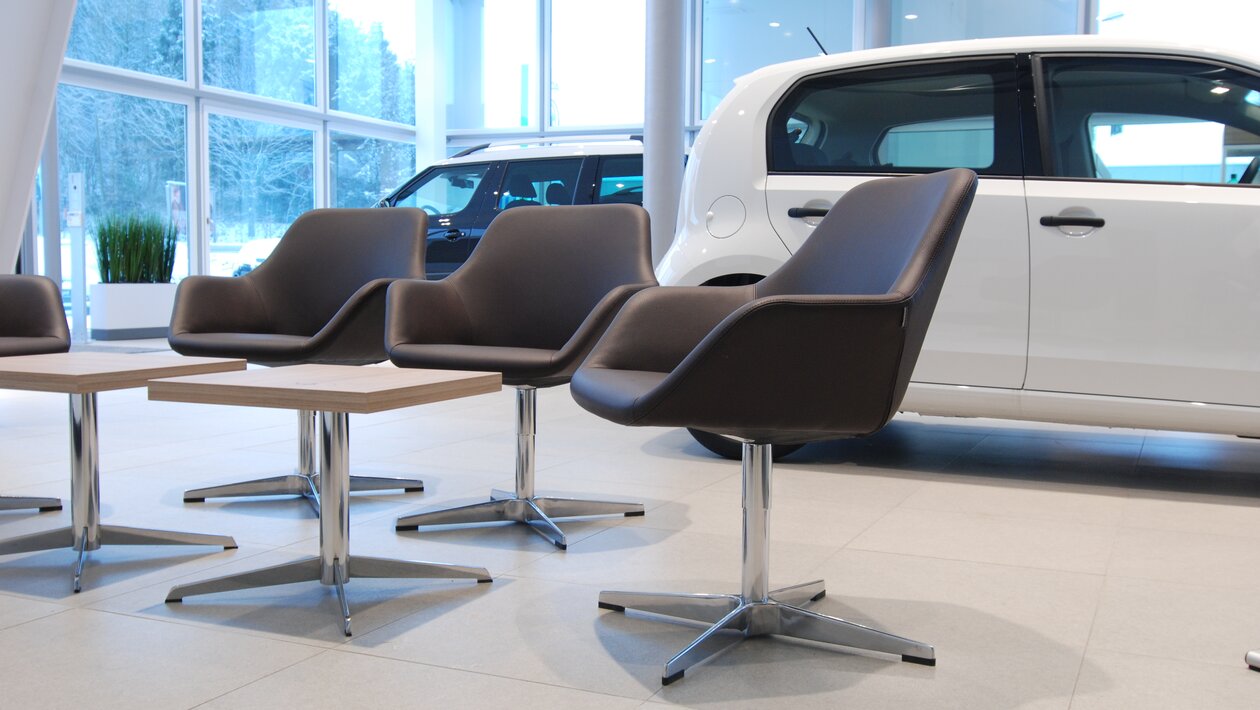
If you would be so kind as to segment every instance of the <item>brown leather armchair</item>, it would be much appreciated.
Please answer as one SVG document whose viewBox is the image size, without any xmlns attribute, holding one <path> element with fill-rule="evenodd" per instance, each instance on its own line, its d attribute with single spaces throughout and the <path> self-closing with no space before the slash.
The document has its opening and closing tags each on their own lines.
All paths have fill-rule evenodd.
<svg viewBox="0 0 1260 710">
<path fill-rule="evenodd" d="M 489 502 L 404 516 L 397 521 L 399 531 L 435 525 L 509 521 L 527 524 L 563 550 L 568 540 L 551 518 L 610 514 L 643 515 L 642 504 L 538 496 L 534 490 L 535 389 L 565 384 L 625 301 L 638 291 L 656 284 L 650 260 L 650 236 L 647 212 L 633 205 L 587 205 L 504 211 L 490 225 L 470 259 L 450 277 L 438 282 L 398 281 L 389 288 L 386 335 L 390 359 L 397 366 L 501 372 L 504 383 L 517 388 L 517 450 L 515 491 L 494 491 Z"/>
<path fill-rule="evenodd" d="M 966 169 L 868 182 L 843 195 L 805 243 L 780 269 L 755 285 L 732 288 L 659 288 L 646 290 L 630 300 L 571 381 L 571 393 L 580 405 L 599 416 L 624 425 L 690 427 L 738 438 L 743 442 L 744 562 L 740 594 L 703 595 L 602 592 L 599 606 L 616 611 L 631 609 L 713 624 L 700 638 L 666 663 L 662 682 L 669 684 L 724 645 L 716 642 L 724 631 L 740 632 L 732 638 L 776 634 L 900 655 L 902 660 L 935 665 L 934 647 L 798 607 L 825 594 L 822 580 L 773 591 L 768 588 L 768 510 L 773 446 L 829 438 L 864 436 L 880 430 L 897 411 L 906 390 L 976 187 L 976 175 Z"/>
<path fill-rule="evenodd" d="M 50 278 L 33 275 L 0 275 L 0 357 L 66 352 L 70 348 L 71 340 L 63 307 L 60 289 Z M 59 499 L 38 497 L 0 497 L 0 510 L 38 508 L 41 512 L 61 510 L 62 506 Z"/>
<path fill-rule="evenodd" d="M 322 209 L 309 211 L 294 221 L 267 260 L 242 277 L 189 276 L 179 284 L 172 316 L 169 339 L 172 349 L 183 355 L 245 358 L 251 363 L 279 366 L 301 363 L 360 365 L 385 361 L 384 329 L 386 289 L 398 278 L 424 278 L 427 216 L 416 208 L 384 209 Z M 185 491 L 184 502 L 200 502 L 212 497 L 299 495 L 318 510 L 318 474 L 315 470 L 315 411 L 299 411 L 299 466 L 294 474 Z M 351 476 L 351 490 L 424 490 L 422 481 L 404 478 Z"/>
</svg>

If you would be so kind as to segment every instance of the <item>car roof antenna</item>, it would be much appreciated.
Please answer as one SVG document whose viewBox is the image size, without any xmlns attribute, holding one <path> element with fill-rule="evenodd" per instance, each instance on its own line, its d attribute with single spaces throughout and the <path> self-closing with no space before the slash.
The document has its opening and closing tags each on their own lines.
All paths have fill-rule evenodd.
<svg viewBox="0 0 1260 710">
<path fill-rule="evenodd" d="M 811 28 L 808 25 L 806 28 L 811 37 L 819 48 L 823 55 L 827 55 L 829 54 Z"/>
</svg>

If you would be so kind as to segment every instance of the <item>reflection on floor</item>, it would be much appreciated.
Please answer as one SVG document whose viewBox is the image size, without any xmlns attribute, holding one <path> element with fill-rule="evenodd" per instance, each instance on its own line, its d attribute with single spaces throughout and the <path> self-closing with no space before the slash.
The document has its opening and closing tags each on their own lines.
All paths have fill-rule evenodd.
<svg viewBox="0 0 1260 710">
<path fill-rule="evenodd" d="M 647 516 L 571 522 L 567 554 L 520 526 L 394 533 L 393 518 L 417 509 L 479 498 L 492 486 L 510 486 L 513 451 L 511 392 L 351 419 L 351 465 L 358 473 L 421 476 L 426 492 L 353 497 L 351 552 L 487 566 L 494 584 L 353 580 L 356 636 L 343 638 L 331 589 L 307 584 L 162 603 L 171 584 L 277 563 L 317 551 L 319 529 L 307 506 L 283 500 L 180 502 L 185 488 L 288 470 L 296 454 L 291 412 L 150 402 L 140 390 L 104 393 L 99 398 L 103 515 L 105 522 L 232 534 L 240 550 L 111 547 L 92 554 L 83 594 L 70 593 L 71 550 L 0 558 L 0 670 L 6 707 L 179 708 L 366 707 L 638 707 L 650 702 L 724 708 L 1255 708 L 1260 678 L 1241 662 L 1245 651 L 1260 647 L 1260 545 L 1260 441 L 1177 433 L 904 417 L 870 440 L 814 444 L 785 459 L 777 469 L 772 504 L 772 587 L 826 577 L 829 595 L 814 607 L 936 644 L 937 668 L 789 643 L 754 639 L 662 690 L 659 666 L 693 637 L 696 629 L 597 610 L 598 589 L 736 592 L 739 567 L 739 466 L 710 456 L 679 430 L 618 428 L 585 413 L 559 388 L 540 392 L 539 488 L 644 501 Z M 69 496 L 65 396 L 0 390 L 0 494 Z M 0 539 L 65 524 L 68 512 L 0 511 Z M 161 341 L 135 341 L 117 347 L 148 348 Z"/>
</svg>

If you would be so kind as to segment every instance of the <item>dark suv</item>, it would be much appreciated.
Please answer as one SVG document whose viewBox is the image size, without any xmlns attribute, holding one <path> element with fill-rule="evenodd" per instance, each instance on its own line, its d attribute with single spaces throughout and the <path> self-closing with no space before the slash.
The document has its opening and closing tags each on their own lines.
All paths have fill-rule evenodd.
<svg viewBox="0 0 1260 710">
<path fill-rule="evenodd" d="M 572 205 L 608 203 L 642 204 L 642 143 L 636 140 L 593 143 L 558 144 L 534 146 L 476 146 L 427 168 L 380 201 L 378 207 L 408 206 L 422 209 L 430 216 L 427 250 L 427 278 L 440 279 L 454 271 L 468 258 L 488 224 L 503 210 L 524 206 Z"/>
</svg>

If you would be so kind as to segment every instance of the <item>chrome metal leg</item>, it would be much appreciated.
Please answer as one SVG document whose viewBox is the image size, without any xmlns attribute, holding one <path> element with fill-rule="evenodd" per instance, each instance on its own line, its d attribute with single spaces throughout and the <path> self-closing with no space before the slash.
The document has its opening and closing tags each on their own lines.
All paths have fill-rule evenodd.
<svg viewBox="0 0 1260 710">
<path fill-rule="evenodd" d="M 625 592 L 601 592 L 598 606 L 613 611 L 641 611 L 691 621 L 712 622 L 713 626 L 664 665 L 662 683 L 669 684 L 683 677 L 686 670 L 707 659 L 730 644 L 751 636 L 777 635 L 898 655 L 906 662 L 935 665 L 935 652 L 932 646 L 841 619 L 802 609 L 797 606 L 825 596 L 825 584 L 820 580 L 768 591 L 768 519 L 770 503 L 770 480 L 773 466 L 771 446 L 745 443 L 743 453 L 743 554 L 741 592 L 737 595 L 669 594 Z M 1248 662 L 1260 665 L 1260 650 L 1248 655 Z"/>
<path fill-rule="evenodd" d="M 310 506 L 315 514 L 319 516 L 319 476 L 316 464 L 316 445 L 317 413 L 310 410 L 298 410 L 298 467 L 295 473 L 241 482 L 186 490 L 184 494 L 184 503 L 203 502 L 209 498 L 271 496 L 285 495 L 302 497 Z M 424 491 L 424 485 L 421 479 L 401 477 L 351 476 L 349 491 L 376 491 L 401 489 L 405 492 Z"/>
<path fill-rule="evenodd" d="M 400 517 L 395 525 L 397 530 L 412 530 L 422 526 L 453 525 L 492 522 L 514 522 L 528 525 L 560 549 L 567 549 L 567 539 L 552 518 L 558 518 L 606 515 L 642 516 L 645 508 L 639 503 L 540 496 L 535 494 L 535 453 L 537 401 L 535 387 L 517 386 L 516 417 L 517 440 L 515 491 L 492 490 L 490 502 L 420 512 Z"/>
<path fill-rule="evenodd" d="M 718 653 L 743 640 L 749 610 L 749 606 L 740 606 L 725 615 L 665 664 L 662 679 L 662 685 L 668 685 L 682 678 L 686 669 L 712 657 Z"/>
<path fill-rule="evenodd" d="M 474 579 L 480 582 L 490 582 L 490 575 L 486 569 L 435 563 L 367 557 L 352 557 L 349 552 L 349 478 L 347 474 L 349 451 L 348 414 L 324 412 L 320 414 L 319 468 L 324 474 L 318 477 L 320 506 L 320 556 L 255 570 L 173 587 L 167 595 L 167 602 L 178 602 L 189 596 L 312 581 L 336 588 L 345 635 L 351 635 L 351 616 L 345 586 L 351 578 L 391 578 Z"/>
<path fill-rule="evenodd" d="M 799 584 L 771 591 L 769 596 L 773 601 L 794 606 L 800 606 L 809 602 L 816 601 L 822 598 L 826 595 L 824 580 L 815 580 L 810 582 Z"/>
<path fill-rule="evenodd" d="M 599 596 L 599 608 L 620 612 L 635 611 L 660 615 L 709 624 L 716 622 L 740 606 L 741 601 L 738 595 L 661 593 L 613 591 L 602 591 Z"/>
<path fill-rule="evenodd" d="M 57 498 L 33 497 L 14 497 L 2 496 L 0 499 L 0 510 L 13 510 L 34 508 L 38 508 L 39 512 L 47 512 L 61 510 L 62 506 L 61 501 Z"/>
<path fill-rule="evenodd" d="M 1260 650 L 1252 650 L 1245 655 L 1245 659 L 1251 670 L 1260 671 Z"/>
<path fill-rule="evenodd" d="M 82 572 L 89 552 L 99 549 L 103 545 L 210 545 L 233 549 L 237 547 L 233 538 L 226 536 L 151 530 L 100 524 L 98 437 L 95 393 L 70 394 L 69 404 L 71 463 L 71 525 L 65 528 L 27 535 L 0 542 L 0 555 L 70 547 L 78 552 L 74 568 L 73 588 L 76 593 L 81 590 Z"/>
</svg>

